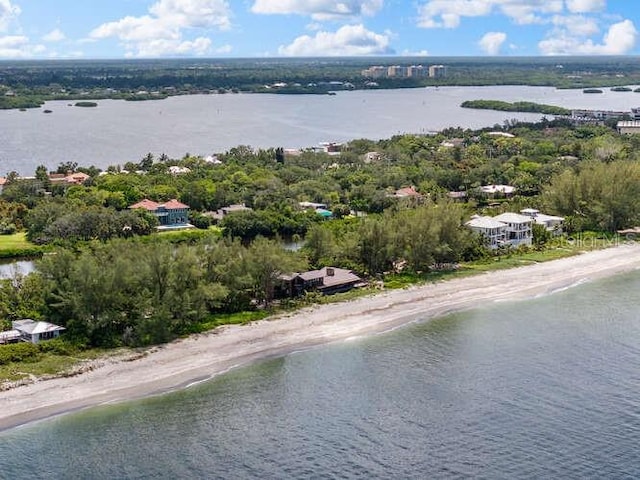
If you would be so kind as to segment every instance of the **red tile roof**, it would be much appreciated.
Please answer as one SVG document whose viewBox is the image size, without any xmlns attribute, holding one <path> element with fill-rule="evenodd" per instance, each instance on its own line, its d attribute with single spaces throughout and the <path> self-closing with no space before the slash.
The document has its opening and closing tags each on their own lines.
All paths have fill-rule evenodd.
<svg viewBox="0 0 640 480">
<path fill-rule="evenodd" d="M 395 192 L 395 196 L 400 197 L 417 196 L 421 196 L 421 194 L 415 190 L 416 189 L 413 186 L 402 188 Z"/>
<path fill-rule="evenodd" d="M 161 204 L 159 204 L 148 199 L 144 199 L 139 202 L 129 207 L 131 209 L 145 209 L 149 211 L 156 211 L 160 205 Z"/>
<path fill-rule="evenodd" d="M 89 175 L 82 172 L 77 172 L 64 177 L 68 184 L 69 183 L 80 184 L 84 183 L 90 176 Z"/>
<path fill-rule="evenodd" d="M 180 202 L 176 199 L 172 199 L 170 200 L 163 205 L 167 209 L 187 209 L 190 207 L 189 206 Z"/>
<path fill-rule="evenodd" d="M 184 209 L 188 209 L 189 206 L 180 202 L 176 199 L 170 200 L 164 203 L 158 203 L 148 199 L 144 199 L 128 208 L 133 209 L 144 209 L 153 212 L 159 209 L 157 208 L 163 207 L 169 210 Z"/>
</svg>

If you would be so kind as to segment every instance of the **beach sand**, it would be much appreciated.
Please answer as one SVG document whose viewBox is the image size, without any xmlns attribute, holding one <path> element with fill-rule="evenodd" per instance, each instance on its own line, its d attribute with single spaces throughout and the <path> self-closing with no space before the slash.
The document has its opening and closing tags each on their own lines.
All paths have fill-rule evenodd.
<svg viewBox="0 0 640 480">
<path fill-rule="evenodd" d="M 515 301 L 549 294 L 578 284 L 640 268 L 640 244 L 629 244 L 553 261 L 461 278 L 400 290 L 390 291 L 352 301 L 306 308 L 295 313 L 244 325 L 220 327 L 212 332 L 191 337 L 152 349 L 148 354 L 131 361 L 112 361 L 78 376 L 38 381 L 0 393 L 0 430 L 95 405 L 124 401 L 178 389 L 260 359 L 279 356 L 329 343 L 391 330 L 415 321 L 423 321 L 449 313 L 485 306 L 496 301 Z"/>
</svg>

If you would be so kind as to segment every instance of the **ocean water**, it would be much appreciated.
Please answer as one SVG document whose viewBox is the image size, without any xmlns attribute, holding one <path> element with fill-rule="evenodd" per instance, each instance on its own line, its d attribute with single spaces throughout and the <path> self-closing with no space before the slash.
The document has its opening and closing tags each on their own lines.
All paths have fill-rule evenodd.
<svg viewBox="0 0 640 480">
<path fill-rule="evenodd" d="M 390 479 L 475 478 L 640 479 L 640 313 L 640 272 L 579 286 L 531 301 L 493 303 L 479 309 L 417 324 L 374 337 L 338 343 L 241 368 L 182 391 L 130 403 L 96 407 L 0 433 L 0 479 L 154 479 L 159 478 L 260 479 Z"/>
</svg>

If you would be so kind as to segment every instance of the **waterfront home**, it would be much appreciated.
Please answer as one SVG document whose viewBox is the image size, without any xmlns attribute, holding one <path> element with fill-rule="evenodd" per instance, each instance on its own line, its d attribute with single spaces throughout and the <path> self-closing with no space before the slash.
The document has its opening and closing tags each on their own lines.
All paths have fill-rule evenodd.
<svg viewBox="0 0 640 480">
<path fill-rule="evenodd" d="M 521 214 L 533 218 L 535 223 L 542 225 L 546 228 L 545 229 L 555 235 L 559 235 L 563 232 L 564 217 L 549 215 L 544 214 L 539 212 L 539 210 L 531 208 L 527 208 L 520 211 Z"/>
<path fill-rule="evenodd" d="M 64 185 L 83 185 L 86 180 L 90 178 L 89 175 L 82 172 L 76 172 L 74 173 L 52 173 L 48 175 L 49 180 L 51 184 Z"/>
<path fill-rule="evenodd" d="M 4 177 L 0 177 L 0 194 L 2 194 L 4 186 L 6 185 L 7 181 L 8 180 Z"/>
<path fill-rule="evenodd" d="M 144 199 L 128 208 L 133 209 L 143 209 L 153 214 L 157 217 L 160 224 L 159 229 L 170 227 L 192 227 L 188 222 L 189 206 L 180 202 L 176 198 L 163 203 L 154 202 L 148 199 Z"/>
<path fill-rule="evenodd" d="M 343 269 L 335 267 L 325 267 L 319 270 L 315 270 L 299 273 L 285 274 L 278 277 L 279 283 L 276 287 L 276 296 L 281 297 L 293 297 L 301 295 L 308 291 L 317 291 L 325 295 L 348 291 L 355 287 L 364 285 L 364 281 L 350 270 Z"/>
<path fill-rule="evenodd" d="M 2 344 L 15 343 L 21 341 L 21 335 L 19 331 L 12 329 L 13 330 L 1 331 L 0 334 L 0 345 Z"/>
<path fill-rule="evenodd" d="M 90 177 L 89 175 L 82 172 L 76 172 L 74 173 L 68 174 L 65 178 L 66 183 L 70 185 L 83 185 L 85 181 L 89 179 Z"/>
<path fill-rule="evenodd" d="M 493 217 L 496 220 L 505 224 L 506 225 L 505 232 L 507 237 L 506 240 L 509 245 L 515 247 L 522 245 L 532 245 L 532 229 L 533 219 L 529 216 L 508 212 L 507 212 Z"/>
<path fill-rule="evenodd" d="M 501 246 L 517 247 L 521 245 L 532 245 L 532 225 L 534 221 L 532 217 L 515 213 L 507 212 L 494 217 L 486 216 L 475 216 L 469 221 L 465 225 L 476 233 L 481 235 L 486 238 L 488 248 L 495 249 Z"/>
<path fill-rule="evenodd" d="M 15 338 L 17 332 L 20 340 L 36 344 L 43 340 L 53 339 L 59 337 L 60 333 L 65 330 L 65 328 L 45 321 L 35 321 L 31 319 L 12 321 L 12 330 L 8 332 L 2 332 Z"/>
<path fill-rule="evenodd" d="M 640 132 L 640 120 L 630 120 L 626 121 L 617 121 L 617 129 L 619 133 L 624 135 L 639 134 Z"/>
<path fill-rule="evenodd" d="M 506 233 L 506 224 L 496 220 L 492 217 L 475 215 L 472 219 L 464 224 L 474 232 L 484 237 L 487 243 L 487 247 L 491 249 L 496 249 L 501 246 L 506 245 L 507 234 Z"/>
</svg>

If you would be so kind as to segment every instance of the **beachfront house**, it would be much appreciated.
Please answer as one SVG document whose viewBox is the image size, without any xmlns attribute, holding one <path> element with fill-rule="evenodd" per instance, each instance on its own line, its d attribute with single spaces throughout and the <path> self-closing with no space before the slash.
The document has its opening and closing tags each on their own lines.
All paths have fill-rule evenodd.
<svg viewBox="0 0 640 480">
<path fill-rule="evenodd" d="M 476 233 L 481 235 L 486 238 L 488 248 L 495 249 L 501 246 L 517 247 L 521 245 L 532 245 L 532 225 L 534 221 L 532 217 L 515 213 L 507 212 L 494 217 L 486 216 L 475 216 L 469 221 L 465 225 Z"/>
<path fill-rule="evenodd" d="M 43 340 L 47 340 L 59 337 L 60 333 L 66 328 L 43 321 L 35 321 L 31 319 L 12 321 L 12 330 L 4 332 L 0 335 L 0 342 L 9 343 L 19 340 L 36 344 Z"/>
<path fill-rule="evenodd" d="M 532 244 L 532 231 L 533 219 L 528 216 L 510 212 L 508 212 L 492 217 L 496 220 L 505 224 L 506 226 L 505 232 L 507 237 L 506 240 L 510 246 L 517 247 L 521 245 L 525 245 L 528 246 Z"/>
<path fill-rule="evenodd" d="M 298 273 L 286 274 L 278 276 L 278 284 L 276 287 L 276 297 L 288 297 L 292 298 L 303 294 L 308 291 L 316 291 L 326 295 L 348 291 L 355 287 L 364 285 L 364 281 L 350 270 L 343 269 L 335 267 L 326 267 L 317 270 Z"/>
<path fill-rule="evenodd" d="M 521 214 L 528 216 L 532 218 L 536 224 L 543 225 L 547 231 L 551 232 L 554 235 L 561 235 L 563 231 L 564 217 L 543 214 L 539 212 L 539 210 L 531 208 L 527 208 L 520 211 Z"/>
<path fill-rule="evenodd" d="M 143 209 L 148 211 L 157 217 L 159 222 L 159 229 L 182 227 L 193 227 L 188 222 L 189 206 L 182 203 L 175 199 L 170 200 L 164 203 L 155 202 L 148 199 L 144 199 L 128 208 L 133 209 Z"/>
<path fill-rule="evenodd" d="M 506 234 L 506 224 L 496 220 L 492 217 L 475 215 L 470 221 L 466 222 L 466 226 L 479 235 L 483 236 L 486 240 L 488 248 L 495 249 L 506 244 L 507 235 Z"/>
</svg>

